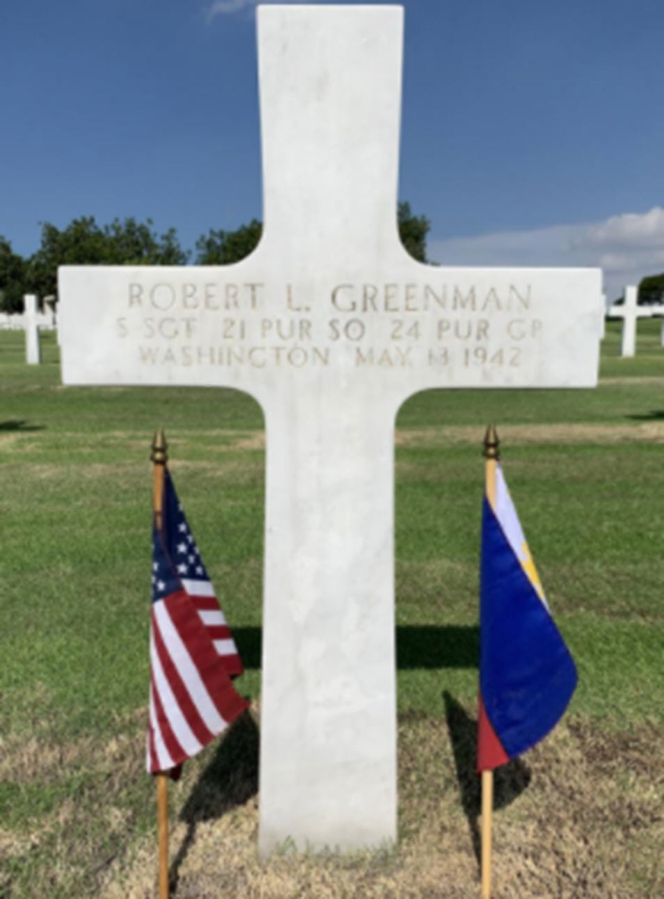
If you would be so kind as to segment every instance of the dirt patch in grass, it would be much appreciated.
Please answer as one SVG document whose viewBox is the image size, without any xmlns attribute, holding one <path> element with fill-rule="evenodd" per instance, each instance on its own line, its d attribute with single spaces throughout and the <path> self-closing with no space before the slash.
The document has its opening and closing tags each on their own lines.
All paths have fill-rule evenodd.
<svg viewBox="0 0 664 899">
<path fill-rule="evenodd" d="M 82 757 L 89 756 L 91 751 L 90 740 L 83 744 L 74 743 L 62 745 L 44 742 L 35 737 L 26 739 L 12 738 L 4 740 L 0 739 L 0 780 L 23 784 L 38 780 L 42 782 L 47 778 L 53 775 L 57 776 L 58 772 L 73 764 Z"/>
<path fill-rule="evenodd" d="M 636 376 L 634 377 L 624 376 L 618 377 L 602 377 L 600 380 L 600 387 L 614 385 L 660 384 L 664 387 L 664 378 L 661 376 Z"/>
<path fill-rule="evenodd" d="M 255 432 L 249 436 L 238 439 L 235 444 L 234 449 L 246 451 L 259 450 L 265 450 L 265 432 Z"/>
<path fill-rule="evenodd" d="M 511 444 L 574 443 L 664 442 L 664 420 L 621 425 L 566 423 L 538 425 L 507 425 L 499 428 L 500 437 Z M 395 440 L 397 446 L 445 445 L 481 445 L 484 437 L 484 428 L 472 426 L 451 426 L 447 427 L 407 430 L 397 430 Z M 221 452 L 246 451 L 263 451 L 265 447 L 265 433 L 261 431 L 248 432 L 224 431 L 205 431 L 205 437 L 217 436 L 224 439 L 217 448 Z"/>
<path fill-rule="evenodd" d="M 399 722 L 400 839 L 397 851 L 340 856 L 298 856 L 278 853 L 264 863 L 257 859 L 258 802 L 249 789 L 243 802 L 228 803 L 215 814 L 183 813 L 192 793 L 179 795 L 172 815 L 171 866 L 174 899 L 206 899 L 223 895 L 261 899 L 285 899 L 314 896 L 323 899 L 422 897 L 463 898 L 478 894 L 478 850 L 479 783 L 473 769 L 476 726 L 474 714 L 447 696 L 438 720 L 414 714 Z M 497 772 L 494 835 L 494 899 L 528 899 L 558 897 L 593 899 L 639 899 L 664 895 L 664 870 L 656 849 L 663 832 L 662 783 L 664 732 L 652 723 L 631 731 L 603 730 L 594 721 L 576 720 L 561 724 L 540 746 Z M 151 835 L 135 843 L 132 850 L 105 870 L 100 895 L 106 899 L 147 899 L 155 894 L 156 842 Z"/>
<path fill-rule="evenodd" d="M 649 421 L 633 424 L 617 425 L 573 423 L 516 425 L 499 426 L 500 438 L 510 444 L 581 443 L 664 442 L 664 421 Z M 396 431 L 396 446 L 426 446 L 466 445 L 481 446 L 485 430 L 480 426 L 448 426 Z M 265 451 L 265 431 L 244 431 L 215 429 L 196 432 L 196 437 L 207 440 L 217 438 L 215 453 Z M 86 435 L 85 445 L 78 442 L 76 451 L 79 455 L 96 452 L 102 444 L 105 448 L 122 445 L 123 449 L 149 452 L 149 440 L 137 440 L 135 433 L 109 432 L 102 435 Z M 192 438 L 168 437 L 172 463 L 182 466 L 205 467 L 201 460 L 189 460 L 179 457 L 192 442 Z M 8 449 L 19 443 L 22 451 L 36 449 L 39 445 L 32 435 L 17 433 L 0 434 L 0 449 Z M 64 437 L 81 438 L 78 434 L 63 434 Z M 207 463 L 213 468 L 215 463 Z"/>
<path fill-rule="evenodd" d="M 173 899 L 212 899 L 223 895 L 251 899 L 366 899 L 461 898 L 478 895 L 480 788 L 474 769 L 476 729 L 475 710 L 444 694 L 436 717 L 414 712 L 399 718 L 399 844 L 395 850 L 347 856 L 276 854 L 262 863 L 257 856 L 258 816 L 257 777 L 258 749 L 257 707 L 185 768 L 182 781 L 170 787 L 171 815 L 170 859 Z M 660 856 L 664 830 L 664 726 L 650 720 L 626 730 L 618 723 L 568 717 L 538 747 L 495 772 L 494 899 L 646 899 L 664 896 L 664 865 Z M 40 816 L 0 829 L 0 895 L 5 899 L 96 897 L 104 899 L 152 899 L 156 894 L 155 788 L 143 767 L 145 708 L 119 723 L 114 736 L 86 737 L 61 746 L 49 741 L 8 739 L 0 746 L 0 784 L 10 782 L 27 792 L 60 783 L 57 803 Z"/>
<path fill-rule="evenodd" d="M 12 433 L 6 433 L 0 432 L 0 451 L 15 451 L 20 450 L 20 453 L 33 452 L 39 448 L 39 439 L 34 433 L 26 431 L 19 431 Z"/>
<path fill-rule="evenodd" d="M 499 438 L 509 445 L 521 444 L 570 443 L 597 443 L 601 444 L 625 442 L 664 442 L 664 422 L 655 421 L 629 425 L 557 424 L 535 425 L 507 425 L 499 427 Z M 432 446 L 470 444 L 476 446 L 482 446 L 484 432 L 483 428 L 463 426 L 449 426 L 451 427 L 396 431 L 396 445 L 405 447 L 430 445 Z"/>
</svg>

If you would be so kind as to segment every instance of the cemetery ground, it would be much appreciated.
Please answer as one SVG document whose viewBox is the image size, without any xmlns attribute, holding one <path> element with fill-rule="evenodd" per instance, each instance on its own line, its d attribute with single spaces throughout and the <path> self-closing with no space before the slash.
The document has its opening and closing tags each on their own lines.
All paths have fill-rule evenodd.
<svg viewBox="0 0 664 899">
<path fill-rule="evenodd" d="M 156 858 L 155 785 L 143 768 L 147 703 L 151 495 L 149 447 L 155 427 L 166 428 L 173 478 L 247 668 L 237 688 L 253 699 L 252 712 L 189 764 L 171 793 L 173 895 L 177 897 L 465 897 L 477 895 L 479 785 L 473 770 L 477 695 L 479 527 L 483 483 L 482 436 L 490 420 L 498 426 L 505 474 L 558 625 L 578 664 L 580 683 L 567 715 L 546 741 L 496 773 L 494 875 L 496 899 L 527 897 L 658 897 L 664 895 L 664 466 L 664 350 L 659 345 L 659 321 L 640 322 L 636 358 L 620 359 L 618 324 L 610 324 L 603 348 L 600 386 L 595 391 L 431 391 L 412 398 L 399 413 L 397 436 L 397 632 L 399 731 L 399 849 L 346 857 L 296 857 L 285 850 L 262 864 L 257 857 L 257 726 L 260 714 L 260 632 L 264 452 L 261 410 L 248 397 L 223 389 L 61 388 L 54 335 L 42 335 L 44 364 L 26 367 L 22 332 L 0 332 L 0 612 L 0 897 L 145 897 L 154 895 Z"/>
</svg>

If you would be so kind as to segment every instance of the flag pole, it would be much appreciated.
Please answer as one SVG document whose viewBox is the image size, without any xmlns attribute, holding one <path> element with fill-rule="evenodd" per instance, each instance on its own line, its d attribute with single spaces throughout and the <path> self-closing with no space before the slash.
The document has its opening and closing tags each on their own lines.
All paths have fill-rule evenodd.
<svg viewBox="0 0 664 899">
<path fill-rule="evenodd" d="M 159 856 L 159 899 L 169 899 L 169 845 L 168 822 L 168 773 L 160 772 L 156 775 L 157 785 L 157 809 Z M 154 464 L 153 475 L 153 508 L 157 530 L 161 530 L 163 523 L 163 504 L 165 467 L 167 460 L 167 445 L 163 429 L 159 428 L 153 438 L 151 460 Z"/>
<path fill-rule="evenodd" d="M 493 792 L 494 792 L 493 770 L 483 770 L 481 774 L 481 893 L 482 899 L 490 899 L 491 893 Z M 499 439 L 494 425 L 488 425 L 484 439 L 485 475 L 485 486 L 487 499 L 495 511 L 496 489 L 496 470 L 499 457 Z"/>
</svg>

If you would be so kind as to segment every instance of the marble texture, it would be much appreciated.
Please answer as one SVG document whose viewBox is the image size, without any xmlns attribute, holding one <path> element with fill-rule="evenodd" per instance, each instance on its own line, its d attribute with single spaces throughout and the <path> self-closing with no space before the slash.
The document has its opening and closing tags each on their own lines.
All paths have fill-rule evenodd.
<svg viewBox="0 0 664 899">
<path fill-rule="evenodd" d="M 442 268 L 415 263 L 399 242 L 396 223 L 403 13 L 400 6 L 260 6 L 258 24 L 265 227 L 262 241 L 251 257 L 228 267 L 154 268 L 61 268 L 59 282 L 63 381 L 68 384 L 155 384 L 227 386 L 249 392 L 263 407 L 267 434 L 259 847 L 263 856 L 289 840 L 300 849 L 376 847 L 396 840 L 396 722 L 394 588 L 394 421 L 400 405 L 415 392 L 433 387 L 588 387 L 596 385 L 602 303 L 599 269 Z"/>
<path fill-rule="evenodd" d="M 41 348 L 39 336 L 38 311 L 37 308 L 37 296 L 32 294 L 26 294 L 24 297 L 24 321 L 26 344 L 26 363 L 30 365 L 41 364 Z"/>
</svg>

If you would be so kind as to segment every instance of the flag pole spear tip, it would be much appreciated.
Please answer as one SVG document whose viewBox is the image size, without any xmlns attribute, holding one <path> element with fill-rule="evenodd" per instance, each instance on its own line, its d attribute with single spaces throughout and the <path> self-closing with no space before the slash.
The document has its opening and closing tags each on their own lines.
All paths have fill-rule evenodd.
<svg viewBox="0 0 664 899">
<path fill-rule="evenodd" d="M 163 428 L 159 428 L 155 433 L 152 444 L 151 461 L 157 464 L 166 464 L 167 460 L 167 444 Z"/>
<path fill-rule="evenodd" d="M 497 432 L 493 424 L 490 424 L 486 430 L 484 440 L 484 449 L 483 454 L 486 459 L 491 459 L 498 460 L 500 456 L 499 450 L 500 442 Z"/>
</svg>

